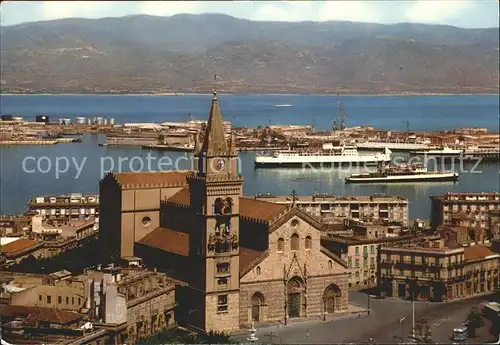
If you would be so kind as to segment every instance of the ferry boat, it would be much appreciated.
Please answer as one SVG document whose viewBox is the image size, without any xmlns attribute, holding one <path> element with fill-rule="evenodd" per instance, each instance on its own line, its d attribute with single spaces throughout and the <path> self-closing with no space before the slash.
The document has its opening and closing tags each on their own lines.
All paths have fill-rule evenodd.
<svg viewBox="0 0 500 345">
<path fill-rule="evenodd" d="M 462 159 L 466 161 L 478 160 L 493 161 L 500 161 L 500 147 L 486 147 L 470 146 L 464 150 L 462 155 Z"/>
<path fill-rule="evenodd" d="M 382 139 L 377 137 L 373 138 L 369 138 L 368 140 L 356 142 L 355 145 L 358 149 L 362 149 L 375 150 L 383 149 L 386 147 L 392 151 L 401 151 L 424 150 L 433 149 L 431 140 L 428 138 L 421 138 L 413 135 L 408 137 L 405 139 L 389 139 L 391 138 Z"/>
<path fill-rule="evenodd" d="M 345 178 L 345 183 L 378 183 L 382 182 L 386 183 L 395 182 L 418 182 L 451 181 L 456 181 L 458 178 L 458 173 L 451 171 L 435 171 L 429 172 L 424 164 L 401 164 L 397 165 L 383 166 L 374 173 L 369 173 L 353 174 Z"/>
<path fill-rule="evenodd" d="M 459 157 L 463 153 L 463 149 L 459 148 L 443 147 L 439 148 L 426 150 L 419 150 L 410 152 L 411 154 L 416 155 L 420 155 L 432 157 Z"/>
<path fill-rule="evenodd" d="M 255 167 L 308 167 L 319 166 L 323 167 L 330 166 L 349 165 L 347 164 L 358 165 L 376 165 L 382 163 L 390 162 L 391 158 L 391 151 L 386 148 L 383 153 L 376 153 L 360 154 L 355 146 L 329 146 L 328 144 L 323 146 L 323 150 L 318 151 L 302 150 L 294 150 L 290 149 L 281 151 L 277 151 L 270 155 L 258 155 L 255 159 Z"/>
</svg>

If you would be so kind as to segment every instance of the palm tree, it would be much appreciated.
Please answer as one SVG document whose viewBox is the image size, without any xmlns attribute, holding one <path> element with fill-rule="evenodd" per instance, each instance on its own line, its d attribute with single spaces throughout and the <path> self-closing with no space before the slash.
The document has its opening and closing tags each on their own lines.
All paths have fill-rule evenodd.
<svg viewBox="0 0 500 345">
<path fill-rule="evenodd" d="M 484 325 L 484 322 L 480 311 L 477 307 L 473 307 L 469 313 L 467 317 L 467 327 L 468 333 L 471 338 L 476 336 L 476 330 Z"/>
</svg>

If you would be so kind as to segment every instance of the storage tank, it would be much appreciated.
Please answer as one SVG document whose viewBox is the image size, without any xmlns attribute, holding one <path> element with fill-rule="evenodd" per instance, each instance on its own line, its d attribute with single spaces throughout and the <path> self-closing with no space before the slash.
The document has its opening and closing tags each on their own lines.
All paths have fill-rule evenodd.
<svg viewBox="0 0 500 345">
<path fill-rule="evenodd" d="M 67 125 L 69 125 L 71 123 L 71 119 L 67 118 L 63 118 L 62 120 L 62 124 Z"/>
<path fill-rule="evenodd" d="M 45 115 L 37 115 L 36 118 L 35 122 L 42 123 L 48 123 L 49 121 L 49 116 Z"/>
<path fill-rule="evenodd" d="M 103 125 L 108 125 L 108 119 L 103 119 Z"/>
<path fill-rule="evenodd" d="M 15 116 L 16 117 L 12 117 L 12 121 L 16 121 L 20 122 L 24 121 L 23 117 Z"/>
<path fill-rule="evenodd" d="M 64 124 L 64 119 L 60 118 L 59 120 L 58 118 L 58 122 L 60 125 Z"/>
<path fill-rule="evenodd" d="M 109 120 L 109 124 L 111 125 L 115 125 L 115 119 L 114 118 L 110 118 Z"/>
<path fill-rule="evenodd" d="M 87 125 L 92 125 L 92 118 L 91 120 L 90 118 L 86 120 Z"/>
<path fill-rule="evenodd" d="M 75 119 L 75 123 L 78 124 L 85 124 L 86 122 L 86 118 L 84 117 L 76 117 Z"/>
<path fill-rule="evenodd" d="M 104 121 L 103 117 L 97 117 L 96 120 L 96 124 L 99 125 L 103 125 Z"/>
</svg>

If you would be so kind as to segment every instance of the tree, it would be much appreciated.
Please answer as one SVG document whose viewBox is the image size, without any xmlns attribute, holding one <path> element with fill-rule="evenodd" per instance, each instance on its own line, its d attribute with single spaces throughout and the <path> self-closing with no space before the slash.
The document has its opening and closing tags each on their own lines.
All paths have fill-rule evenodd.
<svg viewBox="0 0 500 345">
<path fill-rule="evenodd" d="M 166 329 L 150 337 L 142 339 L 136 342 L 135 345 L 145 345 L 168 344 L 230 344 L 234 343 L 228 334 L 211 331 L 204 334 L 190 333 L 176 329 Z"/>
<path fill-rule="evenodd" d="M 414 337 L 412 337 L 415 342 L 418 343 L 428 343 L 426 344 L 433 343 L 431 336 L 432 336 L 432 334 L 431 329 L 426 319 L 421 319 L 415 326 L 415 333 Z"/>
<path fill-rule="evenodd" d="M 473 307 L 469 313 L 467 317 L 467 327 L 468 333 L 471 338 L 476 336 L 476 330 L 484 325 L 484 324 L 480 310 L 476 307 Z"/>
</svg>

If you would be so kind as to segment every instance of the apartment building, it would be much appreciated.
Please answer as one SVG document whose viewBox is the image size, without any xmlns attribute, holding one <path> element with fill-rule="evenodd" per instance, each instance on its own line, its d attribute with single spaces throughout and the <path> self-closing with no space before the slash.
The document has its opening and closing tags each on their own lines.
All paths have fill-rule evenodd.
<svg viewBox="0 0 500 345">
<path fill-rule="evenodd" d="M 253 197 L 257 200 L 290 205 L 295 204 L 298 208 L 319 218 L 325 223 L 338 223 L 347 218 L 351 218 L 358 219 L 365 222 L 375 222 L 400 223 L 406 227 L 408 224 L 408 200 L 401 197 L 376 194 L 369 196 L 340 196 L 317 193 L 311 196 L 277 196 L 266 194 L 258 194 Z"/>
<path fill-rule="evenodd" d="M 82 326 L 83 321 L 90 323 L 92 330 L 101 330 L 100 337 L 105 334 L 106 344 L 122 344 L 133 343 L 142 338 L 150 336 L 163 329 L 176 326 L 175 311 L 176 305 L 175 288 L 182 283 L 169 279 L 165 274 L 141 267 L 130 267 L 126 268 L 110 266 L 103 269 L 89 270 L 78 276 L 72 276 L 66 271 L 57 272 L 48 275 L 12 274 L 4 278 L 1 292 L 2 310 L 7 309 L 13 313 L 13 319 L 19 322 L 19 327 L 29 327 L 29 311 L 43 314 L 46 310 L 53 314 L 67 317 L 69 323 L 51 325 L 63 329 Z M 58 333 L 73 333 L 69 330 Z M 90 337 L 89 344 L 96 339 Z M 99 340 L 98 344 L 104 344 L 104 340 Z M 16 344 L 24 340 L 18 338 Z"/>
<path fill-rule="evenodd" d="M 99 195 L 84 195 L 80 193 L 72 193 L 68 195 L 61 195 L 37 196 L 30 199 L 27 204 L 30 210 L 42 215 L 43 216 L 50 216 L 56 218 L 63 217 L 78 218 L 83 218 L 91 216 L 98 216 L 99 212 Z"/>
<path fill-rule="evenodd" d="M 489 213 L 488 218 L 488 232 L 491 240 L 500 240 L 500 210 L 496 210 L 498 211 L 493 211 Z"/>
<path fill-rule="evenodd" d="M 431 196 L 431 225 L 434 230 L 440 225 L 450 225 L 452 220 L 452 215 L 461 214 L 467 222 L 466 226 L 474 228 L 487 228 L 489 219 L 488 214 L 493 211 L 500 211 L 500 192 L 478 193 L 453 193 L 449 192 L 439 196 Z"/>
<path fill-rule="evenodd" d="M 331 236 L 323 238 L 326 247 L 332 252 L 340 256 L 348 265 L 348 288 L 352 290 L 371 288 L 377 286 L 378 254 L 380 246 L 395 245 L 399 245 L 408 244 L 414 242 L 416 238 L 411 235 L 404 235 L 395 237 L 387 236 L 381 237 L 369 236 Z"/>
<path fill-rule="evenodd" d="M 379 291 L 384 296 L 406 299 L 412 298 L 433 301 L 440 301 L 467 298 L 472 296 L 494 292 L 499 283 L 499 277 L 498 273 L 500 255 L 491 251 L 488 247 L 481 245 L 474 245 L 466 247 L 445 247 L 442 238 L 428 238 L 422 243 L 417 245 L 403 246 L 384 246 L 380 248 L 379 280 Z"/>
</svg>

